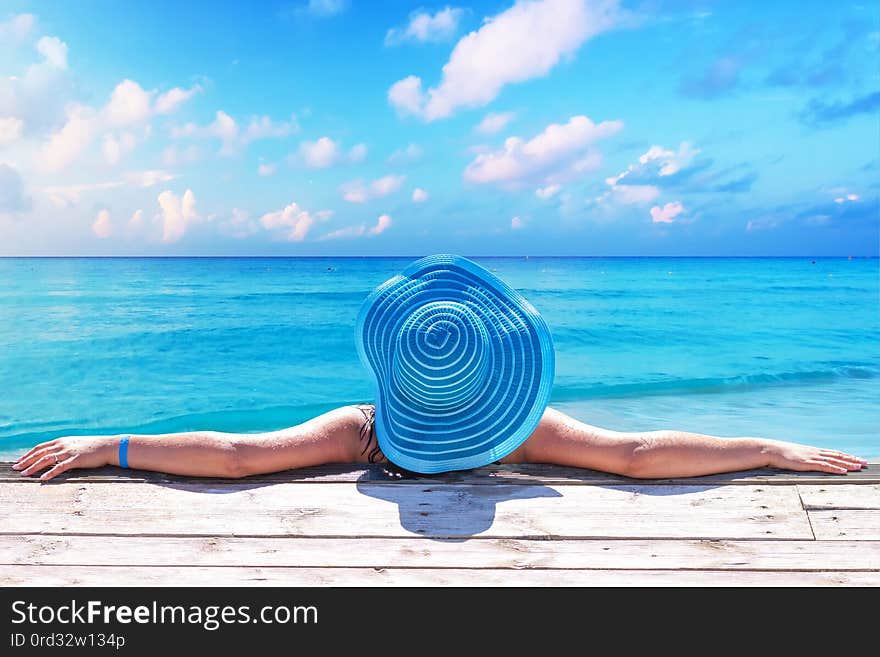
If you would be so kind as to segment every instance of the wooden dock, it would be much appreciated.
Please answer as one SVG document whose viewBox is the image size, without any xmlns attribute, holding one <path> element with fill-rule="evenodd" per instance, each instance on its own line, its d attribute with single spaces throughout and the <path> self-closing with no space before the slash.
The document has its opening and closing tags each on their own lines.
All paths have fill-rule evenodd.
<svg viewBox="0 0 880 657">
<path fill-rule="evenodd" d="M 638 481 L 586 470 L 530 465 L 505 465 L 437 476 L 407 477 L 379 466 L 338 466 L 313 468 L 239 480 L 197 479 L 110 468 L 69 473 L 48 484 L 23 478 L 6 463 L 0 465 L 0 586 L 117 585 L 121 586 L 198 585 L 350 586 L 515 585 L 541 586 L 708 585 L 880 585 L 880 463 L 846 476 L 764 470 L 679 480 Z"/>
</svg>

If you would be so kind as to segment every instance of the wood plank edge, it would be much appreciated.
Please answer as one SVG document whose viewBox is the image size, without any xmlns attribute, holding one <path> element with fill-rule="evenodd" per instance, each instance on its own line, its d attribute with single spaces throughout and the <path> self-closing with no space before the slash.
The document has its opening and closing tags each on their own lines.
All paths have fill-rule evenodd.
<svg viewBox="0 0 880 657">
<path fill-rule="evenodd" d="M 456 565 L 444 566 L 395 566 L 391 565 L 375 566 L 351 565 L 273 565 L 241 563 L 237 564 L 123 564 L 99 564 L 77 563 L 56 564 L 34 563 L 0 563 L 0 567 L 79 568 L 144 568 L 153 569 L 180 568 L 217 568 L 228 569 L 251 568 L 284 570 L 288 569 L 305 570 L 374 570 L 378 571 L 395 570 L 405 571 L 412 570 L 442 571 L 449 570 L 490 571 L 584 571 L 623 572 L 640 571 L 683 572 L 720 572 L 815 573 L 832 573 L 836 572 L 859 573 L 880 573 L 880 568 L 805 568 L 727 567 L 723 568 L 639 566 L 629 567 L 578 567 L 521 565 L 508 567 L 493 567 Z"/>
<path fill-rule="evenodd" d="M 393 534 L 385 535 L 373 534 L 362 536 L 327 534 L 251 534 L 229 533 L 121 533 L 51 532 L 47 531 L 25 532 L 0 532 L 1 537 L 28 536 L 72 537 L 141 538 L 168 538 L 191 539 L 219 538 L 224 539 L 282 539 L 293 540 L 328 539 L 344 541 L 351 540 L 409 540 L 446 542 L 511 540 L 524 541 L 720 541 L 743 542 L 816 542 L 838 543 L 838 540 L 801 537 L 753 536 L 709 536 L 691 535 L 687 536 L 627 535 L 556 535 L 552 534 L 470 535 L 464 537 L 460 534 L 448 535 L 423 535 L 415 534 L 404 536 Z M 863 543 L 873 543 L 880 542 L 880 538 L 872 539 L 846 539 Z"/>
<path fill-rule="evenodd" d="M 246 484 L 269 483 L 337 483 L 410 484 L 414 485 L 443 484 L 493 485 L 497 484 L 544 485 L 793 485 L 880 484 L 880 463 L 874 463 L 865 471 L 843 475 L 816 473 L 799 473 L 765 468 L 738 472 L 685 478 L 635 479 L 592 470 L 533 464 L 523 464 L 518 472 L 509 466 L 490 466 L 476 470 L 421 477 L 411 473 L 397 477 L 382 466 L 344 465 L 319 466 L 237 479 L 210 477 L 188 477 L 141 471 L 124 472 L 110 466 L 81 474 L 76 471 L 59 476 L 53 483 L 239 483 Z M 22 477 L 11 469 L 12 462 L 0 462 L 0 483 L 41 483 L 38 479 Z"/>
</svg>

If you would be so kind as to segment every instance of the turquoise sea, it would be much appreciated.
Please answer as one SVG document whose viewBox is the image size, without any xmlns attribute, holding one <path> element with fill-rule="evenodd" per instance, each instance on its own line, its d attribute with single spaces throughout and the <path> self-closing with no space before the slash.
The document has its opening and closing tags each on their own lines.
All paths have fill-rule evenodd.
<svg viewBox="0 0 880 657">
<path fill-rule="evenodd" d="M 11 457 L 34 443 L 67 434 L 173 431 L 199 429 L 251 432 L 290 426 L 335 406 L 372 399 L 371 384 L 355 353 L 352 325 L 366 293 L 401 270 L 411 258 L 7 258 L 0 263 L 0 459 Z M 866 457 L 880 456 L 880 267 L 877 259 L 779 258 L 473 258 L 517 288 L 539 309 L 552 329 L 558 358 L 552 404 L 589 423 L 621 430 L 672 428 L 723 435 L 760 435 L 838 448 Z"/>
</svg>

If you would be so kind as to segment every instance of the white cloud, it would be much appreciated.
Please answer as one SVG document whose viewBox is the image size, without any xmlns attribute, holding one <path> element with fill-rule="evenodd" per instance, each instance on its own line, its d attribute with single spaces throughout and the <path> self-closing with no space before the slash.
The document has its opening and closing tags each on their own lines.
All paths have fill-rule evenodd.
<svg viewBox="0 0 880 657">
<path fill-rule="evenodd" d="M 688 167 L 700 150 L 692 148 L 688 142 L 682 142 L 677 150 L 666 149 L 657 145 L 652 146 L 640 156 L 637 163 L 629 165 L 625 171 L 604 180 L 610 189 L 594 200 L 600 203 L 610 198 L 622 204 L 634 205 L 652 203 L 660 194 L 660 188 L 654 184 L 644 184 L 648 182 L 660 182 L 660 178 L 671 176 Z"/>
<path fill-rule="evenodd" d="M 212 136 L 208 134 L 208 127 L 201 127 L 193 122 L 189 122 L 183 125 L 172 125 L 169 130 L 170 136 L 175 139 Z"/>
<path fill-rule="evenodd" d="M 158 203 L 160 207 L 160 213 L 159 217 L 162 223 L 162 241 L 166 243 L 172 243 L 181 239 L 190 225 L 199 218 L 196 208 L 196 200 L 192 191 L 188 188 L 181 198 L 177 196 L 172 192 L 167 190 L 158 195 Z"/>
<path fill-rule="evenodd" d="M 843 196 L 841 196 L 834 199 L 834 202 L 838 204 L 844 204 L 844 203 L 856 201 L 860 199 L 859 195 L 854 193 L 850 193 Z"/>
<path fill-rule="evenodd" d="M 193 122 L 171 126 L 169 132 L 173 139 L 218 139 L 221 143 L 220 155 L 228 156 L 237 153 L 243 148 L 256 141 L 270 139 L 282 139 L 299 132 L 299 126 L 295 116 L 291 116 L 289 120 L 277 121 L 268 116 L 251 116 L 245 125 L 240 126 L 236 120 L 223 110 L 217 110 L 213 121 L 206 125 L 199 125 Z M 195 161 L 198 157 L 185 157 L 185 152 L 180 153 L 181 157 L 175 151 L 167 151 L 168 157 L 166 163 L 171 163 L 179 159 L 183 161 Z"/>
<path fill-rule="evenodd" d="M 557 194 L 561 190 L 561 185 L 557 184 L 553 184 L 547 186 L 538 188 L 535 192 L 536 196 L 540 198 L 545 200 L 551 198 Z"/>
<path fill-rule="evenodd" d="M 191 144 L 185 147 L 179 147 L 176 145 L 171 145 L 165 148 L 162 153 L 162 161 L 165 166 L 172 167 L 180 165 L 191 164 L 198 161 L 202 158 L 202 151 L 196 146 Z"/>
<path fill-rule="evenodd" d="M 24 123 L 22 119 L 15 117 L 0 117 L 0 146 L 6 145 L 18 140 L 23 133 Z"/>
<path fill-rule="evenodd" d="M 48 171 L 53 172 L 63 169 L 76 159 L 91 142 L 97 130 L 95 115 L 91 108 L 75 104 L 68 107 L 67 114 L 67 120 L 60 130 L 52 134 L 44 145 L 42 155 L 43 164 Z"/>
<path fill-rule="evenodd" d="M 208 134 L 221 140 L 221 154 L 230 154 L 236 150 L 236 141 L 239 131 L 237 123 L 227 114 L 221 110 L 218 110 L 215 115 L 215 121 L 207 127 Z"/>
<path fill-rule="evenodd" d="M 4 22 L 0 22 L 0 43 L 15 43 L 24 40 L 31 32 L 36 22 L 34 14 L 18 14 Z"/>
<path fill-rule="evenodd" d="M 268 117 L 253 117 L 245 130 L 241 131 L 237 122 L 223 110 L 216 110 L 214 119 L 210 124 L 203 126 L 190 122 L 180 126 L 171 126 L 170 131 L 171 137 L 176 139 L 195 138 L 212 138 L 220 140 L 221 144 L 220 154 L 227 156 L 236 153 L 240 148 L 258 139 L 287 136 L 297 128 L 295 122 L 287 123 L 275 123 Z"/>
<path fill-rule="evenodd" d="M 37 51 L 42 55 L 46 63 L 52 67 L 59 70 L 66 70 L 68 67 L 67 59 L 68 47 L 65 43 L 56 37 L 52 36 L 44 36 L 38 40 L 36 47 Z"/>
<path fill-rule="evenodd" d="M 128 222 L 128 226 L 130 230 L 138 230 L 143 224 L 143 210 L 138 208 L 132 215 Z"/>
<path fill-rule="evenodd" d="M 486 115 L 474 129 L 476 133 L 487 135 L 496 134 L 505 128 L 515 117 L 515 113 L 511 112 L 496 113 L 492 112 Z"/>
<path fill-rule="evenodd" d="M 135 171 L 126 173 L 123 177 L 124 181 L 133 186 L 146 188 L 151 187 L 162 182 L 167 182 L 177 178 L 172 174 L 163 170 L 146 170 L 144 171 Z"/>
<path fill-rule="evenodd" d="M 351 181 L 341 186 L 341 190 L 343 195 L 344 200 L 353 203 L 362 203 L 372 199 L 384 197 L 392 193 L 401 187 L 405 180 L 405 176 L 389 175 L 377 179 L 367 184 L 360 180 Z"/>
<path fill-rule="evenodd" d="M 25 195 L 23 182 L 21 176 L 17 170 L 8 164 L 0 163 L 0 213 L 13 212 L 20 212 L 29 209 L 31 205 L 31 199 Z"/>
<path fill-rule="evenodd" d="M 366 158 L 368 149 L 365 143 L 358 143 L 349 150 L 347 158 L 349 162 L 354 163 L 362 162 Z"/>
<path fill-rule="evenodd" d="M 64 208 L 73 206 L 80 202 L 82 196 L 84 195 L 122 187 L 126 185 L 141 188 L 148 188 L 160 183 L 173 180 L 177 177 L 164 170 L 146 170 L 144 171 L 130 171 L 122 175 L 122 179 L 93 183 L 46 187 L 41 190 L 55 207 Z"/>
<path fill-rule="evenodd" d="M 115 87 L 108 102 L 103 109 L 103 114 L 107 122 L 112 125 L 128 125 L 142 123 L 159 114 L 169 114 L 177 110 L 182 104 L 201 91 L 201 86 L 195 85 L 189 89 L 176 87 L 158 95 L 155 101 L 153 99 L 157 94 L 157 90 L 145 90 L 135 81 L 126 78 Z"/>
<path fill-rule="evenodd" d="M 674 202 L 666 203 L 663 207 L 655 206 L 650 209 L 650 213 L 653 223 L 672 223 L 676 217 L 684 211 L 684 208 L 681 202 Z"/>
<path fill-rule="evenodd" d="M 291 203 L 281 210 L 264 214 L 258 222 L 267 230 L 279 231 L 285 241 L 300 242 L 304 240 L 315 223 L 330 216 L 328 212 L 309 213 L 301 208 L 295 203 Z"/>
<path fill-rule="evenodd" d="M 389 88 L 388 95 L 389 102 L 402 114 L 420 114 L 423 103 L 423 97 L 420 78 L 411 75 L 396 82 Z"/>
<path fill-rule="evenodd" d="M 120 187 L 124 185 L 124 181 L 119 180 L 84 184 L 47 187 L 41 190 L 48 198 L 51 203 L 59 208 L 67 208 L 75 205 L 79 202 L 82 195 Z"/>
<path fill-rule="evenodd" d="M 110 100 L 104 109 L 104 114 L 111 125 L 126 125 L 143 122 L 152 116 L 152 92 L 145 91 L 137 82 L 127 79 L 119 83 L 112 92 Z"/>
<path fill-rule="evenodd" d="M 75 103 L 68 106 L 66 121 L 60 129 L 50 135 L 43 148 L 42 159 L 45 168 L 50 171 L 58 171 L 68 166 L 78 158 L 98 135 L 104 134 L 102 150 L 107 163 L 117 164 L 123 156 L 135 147 L 137 139 L 133 134 L 125 132 L 114 135 L 107 130 L 111 126 L 127 126 L 145 122 L 154 114 L 151 104 L 153 92 L 144 91 L 135 81 L 125 80 L 115 87 L 108 102 L 99 113 L 90 107 Z"/>
<path fill-rule="evenodd" d="M 368 230 L 368 234 L 372 236 L 378 235 L 384 232 L 392 226 L 392 218 L 387 214 L 383 214 L 378 217 L 376 224 Z"/>
<path fill-rule="evenodd" d="M 230 217 L 219 225 L 220 231 L 236 239 L 243 239 L 248 237 L 255 233 L 259 230 L 259 224 L 255 221 L 251 219 L 250 215 L 247 211 L 237 208 L 233 208 Z"/>
<path fill-rule="evenodd" d="M 273 175 L 277 172 L 277 168 L 274 164 L 262 163 L 258 167 L 257 171 L 259 176 L 264 177 L 268 177 Z"/>
<path fill-rule="evenodd" d="M 415 163 L 421 159 L 423 155 L 423 151 L 421 147 L 413 142 L 404 147 L 396 150 L 389 156 L 388 161 L 389 163 L 398 165 Z"/>
<path fill-rule="evenodd" d="M 17 117 L 24 119 L 30 132 L 41 132 L 45 128 L 56 125 L 64 116 L 64 109 L 72 86 L 67 78 L 68 65 L 67 58 L 68 46 L 56 37 L 44 36 L 34 43 L 31 34 L 34 24 L 33 15 L 23 15 L 0 24 L 0 68 L 4 69 L 0 75 L 0 115 Z M 32 44 L 38 53 L 37 58 L 19 75 L 14 74 L 14 62 L 17 58 L 9 49 L 25 43 Z"/>
<path fill-rule="evenodd" d="M 416 203 L 422 203 L 426 201 L 429 197 L 428 193 L 422 188 L 415 188 L 412 193 L 411 200 Z"/>
<path fill-rule="evenodd" d="M 322 137 L 315 141 L 305 141 L 300 144 L 300 154 L 307 166 L 311 168 L 326 168 L 333 165 L 339 159 L 339 146 L 335 141 L 328 137 Z"/>
<path fill-rule="evenodd" d="M 660 176 L 667 176 L 672 175 L 687 167 L 696 155 L 700 153 L 700 149 L 692 149 L 688 142 L 682 142 L 679 147 L 678 151 L 673 151 L 664 149 L 660 146 L 654 145 L 644 154 L 639 159 L 639 163 L 643 165 L 653 162 L 658 167 Z"/>
<path fill-rule="evenodd" d="M 352 181 L 341 186 L 341 189 L 344 200 L 354 203 L 360 203 L 365 202 L 370 199 L 368 187 L 364 185 L 362 181 Z"/>
<path fill-rule="evenodd" d="M 649 185 L 625 185 L 613 184 L 611 188 L 610 192 L 615 200 L 626 205 L 633 205 L 646 204 L 655 200 L 660 195 L 660 190 L 657 186 Z"/>
<path fill-rule="evenodd" d="M 442 42 L 451 39 L 457 31 L 463 13 L 463 9 L 446 6 L 444 9 L 436 11 L 433 15 L 429 11 L 420 10 L 411 14 L 408 24 L 404 27 L 388 29 L 385 39 L 385 46 L 392 46 L 407 42 Z"/>
<path fill-rule="evenodd" d="M 219 138 L 225 141 L 231 141 L 238 135 L 238 127 L 235 121 L 227 114 L 221 110 L 217 110 L 215 117 L 215 121 L 209 126 L 210 134 Z"/>
<path fill-rule="evenodd" d="M 370 192 L 374 198 L 383 197 L 399 189 L 405 180 L 405 176 L 400 176 L 388 175 L 373 181 L 370 185 Z"/>
<path fill-rule="evenodd" d="M 525 223 L 523 219 L 518 216 L 514 216 L 511 220 L 511 225 L 510 223 L 511 230 L 519 230 L 525 227 Z"/>
<path fill-rule="evenodd" d="M 124 132 L 117 136 L 110 134 L 105 135 L 102 145 L 102 152 L 107 163 L 111 165 L 117 164 L 123 157 L 134 149 L 137 144 L 137 138 L 131 132 Z"/>
<path fill-rule="evenodd" d="M 384 232 L 393 225 L 392 219 L 387 213 L 379 216 L 375 225 L 369 227 L 364 223 L 357 225 L 344 227 L 326 234 L 318 239 L 320 241 L 361 237 L 370 237 L 378 235 Z"/>
<path fill-rule="evenodd" d="M 587 39 L 611 28 L 617 19 L 617 0 L 519 0 L 514 6 L 487 20 L 479 30 L 470 33 L 458 42 L 442 70 L 442 79 L 439 85 L 422 92 L 420 77 L 410 76 L 394 84 L 389 91 L 389 100 L 400 112 L 415 114 L 428 121 L 449 117 L 459 108 L 483 106 L 496 98 L 505 85 L 524 81 L 545 75 L 564 57 L 573 55 Z"/>
<path fill-rule="evenodd" d="M 299 131 L 299 126 L 295 117 L 291 117 L 289 121 L 274 121 L 268 116 L 252 116 L 249 123 L 242 135 L 242 141 L 246 144 L 259 140 L 266 139 L 277 139 L 287 137 Z"/>
<path fill-rule="evenodd" d="M 158 114 L 168 114 L 174 112 L 184 103 L 202 90 L 200 85 L 197 84 L 188 89 L 177 87 L 173 88 L 159 95 L 156 101 L 154 110 Z"/>
<path fill-rule="evenodd" d="M 158 112 L 152 101 L 155 91 L 146 91 L 137 82 L 127 79 L 119 83 L 113 90 L 109 100 L 100 111 L 86 105 L 71 103 L 66 109 L 66 120 L 62 127 L 50 135 L 43 149 L 42 162 L 48 171 L 58 171 L 70 165 L 88 148 L 95 139 L 103 135 L 102 151 L 108 163 L 115 164 L 128 152 L 133 149 L 138 140 L 130 133 L 111 134 L 113 128 L 144 123 Z M 182 97 L 176 92 L 189 93 L 176 89 L 159 97 L 161 101 L 164 97 L 162 111 L 171 111 L 182 102 Z M 57 65 L 61 56 L 57 44 L 53 44 L 45 48 Z M 143 139 L 150 135 L 148 124 L 144 130 Z"/>
<path fill-rule="evenodd" d="M 367 229 L 365 224 L 361 224 L 354 226 L 350 226 L 338 229 L 326 234 L 319 238 L 319 241 L 350 238 L 362 236 L 365 234 Z"/>
<path fill-rule="evenodd" d="M 550 124 L 539 134 L 527 141 L 519 137 L 511 137 L 505 140 L 503 149 L 479 154 L 464 170 L 464 179 L 478 183 L 514 183 L 538 179 L 543 180 L 559 177 L 565 173 L 578 173 L 596 167 L 601 161 L 598 153 L 583 153 L 596 141 L 616 134 L 623 126 L 622 121 L 604 121 L 596 125 L 587 116 L 574 116 L 565 124 Z"/>
<path fill-rule="evenodd" d="M 92 224 L 92 231 L 99 239 L 105 239 L 111 235 L 113 228 L 110 219 L 110 215 L 108 209 L 103 209 L 98 212 L 95 220 Z"/>
</svg>

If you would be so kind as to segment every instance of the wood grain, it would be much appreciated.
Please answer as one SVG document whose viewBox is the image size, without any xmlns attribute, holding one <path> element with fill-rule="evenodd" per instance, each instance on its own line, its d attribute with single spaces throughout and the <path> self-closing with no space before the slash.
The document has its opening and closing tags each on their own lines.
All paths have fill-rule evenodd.
<svg viewBox="0 0 880 657">
<path fill-rule="evenodd" d="M 880 572 L 726 571 L 613 570 L 405 569 L 316 568 L 182 567 L 52 566 L 18 566 L 0 565 L 0 586 L 79 586 L 87 584 L 110 586 L 423 586 L 703 586 L 880 586 Z"/>
<path fill-rule="evenodd" d="M 874 509 L 835 509 L 833 510 L 809 510 L 809 517 L 817 540 L 880 540 L 880 510 Z"/>
<path fill-rule="evenodd" d="M 806 539 L 814 537 L 795 486 L 557 486 L 469 485 L 305 484 L 291 483 L 256 486 L 239 482 L 210 485 L 195 483 L 168 485 L 144 484 L 123 486 L 102 484 L 19 486 L 0 486 L 0 508 L 12 510 L 0 527 L 1 534 L 28 533 L 154 535 L 218 535 L 380 537 L 498 537 L 763 538 Z"/>
<path fill-rule="evenodd" d="M 797 486 L 805 509 L 880 509 L 880 485 L 871 484 L 865 485 L 841 484 L 842 485 L 808 486 Z"/>
<path fill-rule="evenodd" d="M 880 541 L 674 540 L 591 539 L 579 540 L 477 539 L 465 541 L 365 538 L 336 539 L 322 538 L 85 536 L 0 535 L 0 565 L 192 566 L 413 568 L 606 569 L 765 570 L 844 571 L 853 570 L 880 570 Z"/>
</svg>

